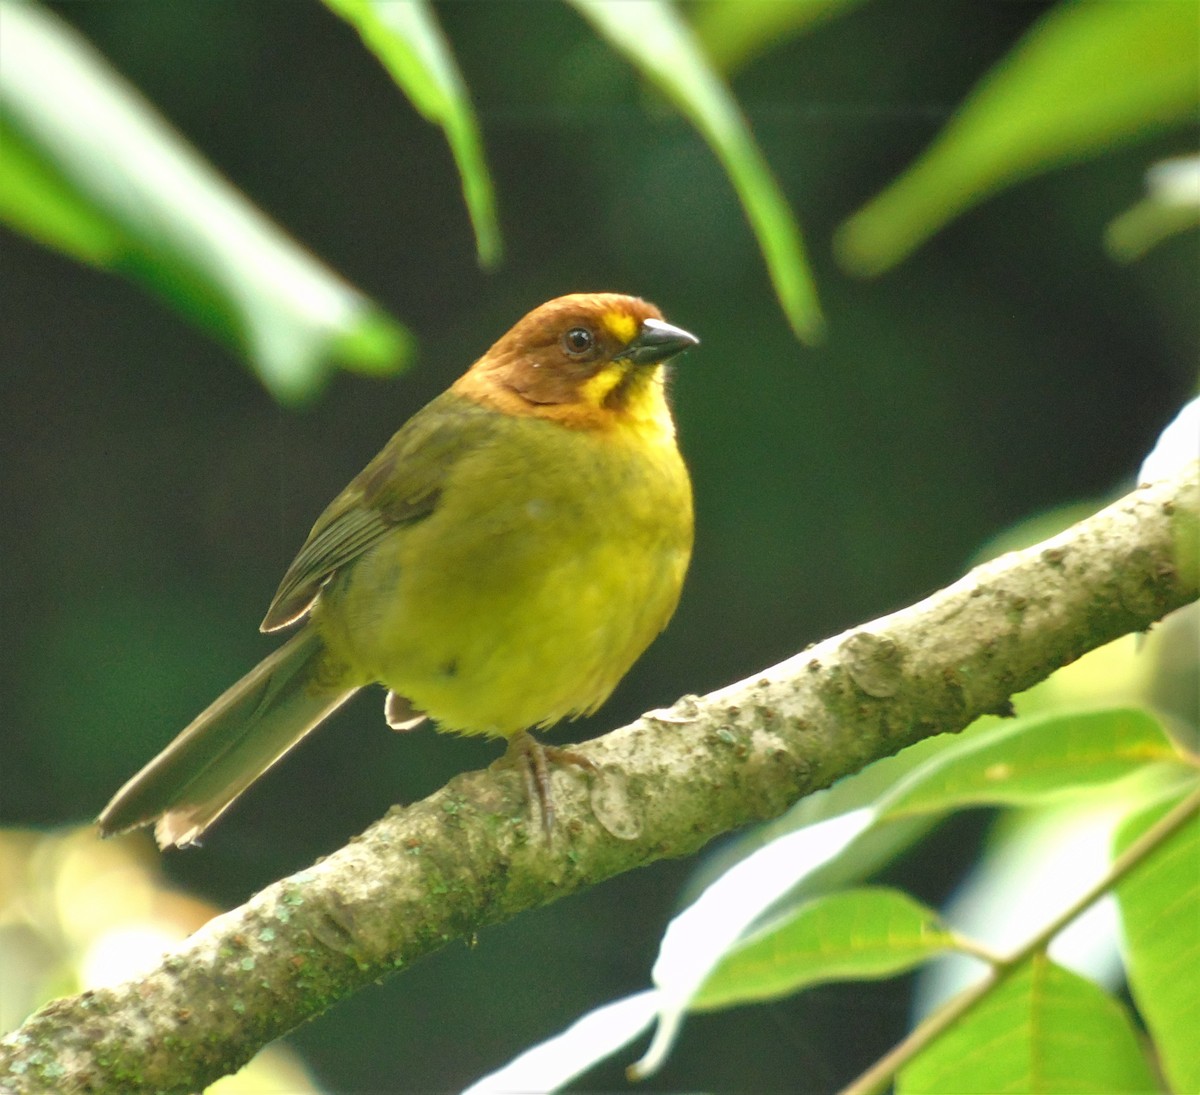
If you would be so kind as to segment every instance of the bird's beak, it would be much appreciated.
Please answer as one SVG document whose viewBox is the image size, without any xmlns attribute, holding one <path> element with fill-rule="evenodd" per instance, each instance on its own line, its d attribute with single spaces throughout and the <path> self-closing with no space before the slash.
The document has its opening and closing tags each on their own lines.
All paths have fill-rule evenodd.
<svg viewBox="0 0 1200 1095">
<path fill-rule="evenodd" d="M 676 355 L 699 344 L 699 339 L 687 331 L 657 319 L 649 318 L 643 321 L 639 333 L 627 347 L 615 356 L 614 360 L 628 360 L 638 365 L 661 364 Z"/>
</svg>

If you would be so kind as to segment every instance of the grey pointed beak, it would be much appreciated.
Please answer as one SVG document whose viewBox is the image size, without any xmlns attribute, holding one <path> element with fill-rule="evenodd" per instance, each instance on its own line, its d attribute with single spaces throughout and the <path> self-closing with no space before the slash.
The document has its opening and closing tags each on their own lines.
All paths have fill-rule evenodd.
<svg viewBox="0 0 1200 1095">
<path fill-rule="evenodd" d="M 616 355 L 617 360 L 625 359 L 640 365 L 661 364 L 678 354 L 699 344 L 699 339 L 687 331 L 660 320 L 649 318 L 643 321 L 640 332 L 624 351 Z"/>
</svg>

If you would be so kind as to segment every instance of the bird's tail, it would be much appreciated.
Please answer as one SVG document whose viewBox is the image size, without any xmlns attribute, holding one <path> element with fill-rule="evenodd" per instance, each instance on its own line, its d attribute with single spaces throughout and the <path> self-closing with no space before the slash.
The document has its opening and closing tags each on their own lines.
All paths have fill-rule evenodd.
<svg viewBox="0 0 1200 1095">
<path fill-rule="evenodd" d="M 335 675 L 322 668 L 325 646 L 314 628 L 307 627 L 268 657 L 209 706 L 160 753 L 120 789 L 97 820 L 103 836 L 153 822 L 159 847 L 194 843 L 244 790 L 356 691 L 356 687 L 322 680 Z"/>
</svg>

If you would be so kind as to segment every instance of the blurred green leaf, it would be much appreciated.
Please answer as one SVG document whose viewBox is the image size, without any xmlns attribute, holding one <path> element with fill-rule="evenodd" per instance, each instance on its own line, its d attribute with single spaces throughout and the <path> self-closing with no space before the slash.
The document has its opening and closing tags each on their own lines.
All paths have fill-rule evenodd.
<svg viewBox="0 0 1200 1095">
<path fill-rule="evenodd" d="M 1174 1091 L 1200 1091 L 1200 1046 L 1195 1025 L 1200 1012 L 1200 819 L 1195 817 L 1117 887 L 1116 894 L 1122 922 L 1130 990 L 1156 1045 L 1164 1073 Z M 1118 854 L 1180 802 L 1181 797 L 1132 817 L 1117 833 L 1114 851 Z"/>
<path fill-rule="evenodd" d="M 1106 245 L 1114 258 L 1124 262 L 1139 259 L 1155 246 L 1171 236 L 1200 227 L 1200 206 L 1172 205 L 1149 198 L 1137 203 L 1123 213 L 1110 224 L 1105 235 Z"/>
<path fill-rule="evenodd" d="M 1126 1010 L 1096 984 L 1056 965 L 1044 956 L 1039 956 L 988 995 L 980 1004 L 901 1071 L 896 1086 L 897 1095 L 991 1095 L 998 1092 L 1040 1092 L 1068 1095 L 1158 1091 L 1157 1085 L 1138 1044 L 1137 1036 Z"/>
<path fill-rule="evenodd" d="M 1159 762 L 1182 762 L 1173 743 L 1153 716 L 1140 709 L 1117 709 L 1033 717 L 995 728 L 988 735 L 964 741 L 960 748 L 949 748 L 912 773 L 880 802 L 882 820 L 981 805 L 1033 805 L 1083 788 L 1111 782 Z"/>
<path fill-rule="evenodd" d="M 657 86 L 699 130 L 722 163 L 733 184 L 762 249 L 778 299 L 795 334 L 810 345 L 821 338 L 824 322 L 796 221 L 731 94 L 704 55 L 690 28 L 681 20 L 672 6 L 660 0 L 570 0 L 573 6 L 649 80 Z"/>
<path fill-rule="evenodd" d="M 1128 0 L 1065 0 L 1043 17 L 1017 47 L 989 73 L 918 162 L 842 226 L 835 242 L 845 268 L 862 275 L 876 275 L 896 264 L 951 219 L 994 192 L 1047 168 L 1107 152 L 1120 142 L 1153 134 L 1168 126 L 1195 121 L 1200 97 L 1197 44 L 1200 33 L 1200 6 L 1193 0 L 1157 0 L 1140 4 Z"/>
<path fill-rule="evenodd" d="M 955 946 L 955 936 L 944 927 L 937 913 L 898 891 L 884 888 L 860 888 L 816 898 L 736 944 L 717 965 L 691 1002 L 691 1010 L 710 1010 L 735 1004 L 782 997 L 806 986 L 824 981 L 880 979 L 906 972 L 931 957 Z"/>
<path fill-rule="evenodd" d="M 502 247 L 496 216 L 493 190 L 476 119 L 462 77 L 428 3 L 423 0 L 323 0 L 327 7 L 350 23 L 423 116 L 443 129 L 461 175 L 464 195 L 474 230 L 479 261 L 486 267 L 494 266 L 500 259 Z"/>
<path fill-rule="evenodd" d="M 335 361 L 362 371 L 389 372 L 400 366 L 412 351 L 405 329 L 289 238 L 214 171 L 82 38 L 51 14 L 31 5 L 0 0 L 0 130 L 5 152 L 0 170 L 0 212 L 12 226 L 87 263 L 134 275 L 244 353 L 275 396 L 293 401 L 313 394 Z"/>
<path fill-rule="evenodd" d="M 0 147 L 4 148 L 0 161 L 0 218 L 31 237 L 96 265 L 111 263 L 121 248 L 122 236 L 114 223 L 106 218 L 62 178 L 0 113 Z"/>
<path fill-rule="evenodd" d="M 1173 234 L 1200 227 L 1200 154 L 1164 161 L 1153 165 L 1147 173 L 1148 196 L 1114 220 L 1106 230 L 1106 243 L 1111 254 L 1120 261 L 1130 261 L 1141 257 L 1151 248 Z"/>
<path fill-rule="evenodd" d="M 707 0 L 691 8 L 694 28 L 712 62 L 722 71 L 731 72 L 759 55 L 816 25 L 860 4 L 863 0 Z"/>
</svg>

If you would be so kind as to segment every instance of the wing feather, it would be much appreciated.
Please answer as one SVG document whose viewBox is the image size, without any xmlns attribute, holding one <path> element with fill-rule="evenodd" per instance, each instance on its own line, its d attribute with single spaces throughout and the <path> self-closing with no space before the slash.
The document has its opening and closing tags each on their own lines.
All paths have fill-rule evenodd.
<svg viewBox="0 0 1200 1095">
<path fill-rule="evenodd" d="M 260 627 L 265 633 L 287 626 L 306 615 L 332 576 L 366 552 L 395 528 L 421 520 L 433 512 L 453 464 L 465 453 L 486 442 L 492 432 L 495 413 L 449 391 L 418 412 L 392 438 L 384 448 L 321 514 L 284 576 Z"/>
</svg>

